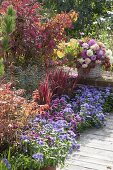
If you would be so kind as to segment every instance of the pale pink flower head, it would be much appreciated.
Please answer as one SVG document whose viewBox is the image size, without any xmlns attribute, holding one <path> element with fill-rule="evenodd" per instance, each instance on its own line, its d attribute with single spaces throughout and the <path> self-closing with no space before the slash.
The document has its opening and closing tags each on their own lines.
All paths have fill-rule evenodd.
<svg viewBox="0 0 113 170">
<path fill-rule="evenodd" d="M 82 46 L 84 49 L 88 49 L 89 47 L 90 46 L 86 43 L 83 43 Z"/>
<path fill-rule="evenodd" d="M 87 58 L 86 57 L 85 62 L 87 65 L 91 62 L 91 59 Z"/>
<path fill-rule="evenodd" d="M 89 48 L 95 51 L 99 50 L 99 48 L 100 48 L 98 44 L 95 44 L 93 45 Z"/>
<path fill-rule="evenodd" d="M 100 60 L 96 60 L 95 64 L 96 63 L 97 64 L 101 64 L 101 61 Z"/>
<path fill-rule="evenodd" d="M 102 42 L 98 42 L 98 45 L 103 48 L 105 48 L 105 46 Z"/>
</svg>

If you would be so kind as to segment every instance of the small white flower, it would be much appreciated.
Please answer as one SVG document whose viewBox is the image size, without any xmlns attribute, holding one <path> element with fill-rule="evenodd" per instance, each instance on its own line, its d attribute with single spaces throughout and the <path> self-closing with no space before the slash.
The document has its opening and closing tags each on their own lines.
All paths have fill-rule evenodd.
<svg viewBox="0 0 113 170">
<path fill-rule="evenodd" d="M 85 59 L 81 58 L 77 60 L 79 61 L 78 62 L 82 64 L 84 61 L 84 60 Z"/>
<path fill-rule="evenodd" d="M 83 64 L 82 67 L 83 68 L 87 68 L 89 66 L 87 64 Z"/>
<path fill-rule="evenodd" d="M 105 21 L 106 19 L 102 17 L 100 19 L 101 21 Z"/>
<path fill-rule="evenodd" d="M 110 63 L 113 64 L 113 57 L 110 58 Z"/>
<path fill-rule="evenodd" d="M 111 28 L 109 27 L 107 27 L 107 30 L 111 30 Z"/>
<path fill-rule="evenodd" d="M 83 48 L 88 49 L 89 47 L 90 46 L 86 43 L 83 43 L 82 46 Z"/>
<path fill-rule="evenodd" d="M 106 52 L 106 56 L 108 57 L 109 55 L 109 57 L 112 56 L 112 52 L 109 48 Z"/>
<path fill-rule="evenodd" d="M 108 14 L 113 15 L 113 12 L 111 11 L 107 11 Z"/>
<path fill-rule="evenodd" d="M 92 23 L 94 24 L 95 25 L 99 22 L 96 21 Z"/>
<path fill-rule="evenodd" d="M 93 57 L 93 52 L 90 48 L 88 51 L 87 49 L 87 56 L 91 57 L 92 55 Z"/>
<path fill-rule="evenodd" d="M 9 124 L 8 127 L 12 128 L 14 126 L 11 124 Z"/>
</svg>

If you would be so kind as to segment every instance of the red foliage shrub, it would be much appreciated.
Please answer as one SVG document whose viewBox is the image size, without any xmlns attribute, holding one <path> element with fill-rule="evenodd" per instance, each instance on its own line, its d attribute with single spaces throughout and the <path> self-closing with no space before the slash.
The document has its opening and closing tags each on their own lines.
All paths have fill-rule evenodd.
<svg viewBox="0 0 113 170">
<path fill-rule="evenodd" d="M 22 97 L 20 96 L 22 95 L 24 91 L 21 89 L 17 90 L 11 89 L 12 85 L 13 84 L 10 83 L 6 84 L 1 84 L 0 87 L 0 149 L 1 151 L 3 147 L 4 149 L 4 144 L 13 143 L 16 139 L 16 135 L 18 131 L 18 135 L 21 130 L 28 122 L 27 123 L 28 118 L 35 116 L 37 114 L 41 114 L 45 112 L 48 108 L 48 105 L 39 105 L 34 101 L 29 101 Z"/>
<path fill-rule="evenodd" d="M 25 100 L 24 98 L 16 94 L 21 92 L 23 91 L 18 92 L 20 91 L 11 90 L 11 84 L 9 83 L 10 84 L 5 84 L 0 86 L 0 144 L 6 142 L 10 143 L 12 141 L 15 139 L 16 131 L 19 126 L 19 123 L 21 117 L 22 119 L 21 107 Z"/>
<path fill-rule="evenodd" d="M 54 48 L 56 47 L 57 43 L 65 38 L 65 28 L 71 28 L 72 26 L 72 21 L 77 17 L 77 13 L 73 19 L 72 15 L 73 16 L 71 12 L 69 13 L 64 13 L 56 15 L 55 17 L 44 22 L 43 21 L 43 16 L 39 12 L 43 9 L 41 5 L 35 0 L 10 0 L 8 1 L 4 1 L 2 4 L 1 10 L 0 10 L 2 14 L 6 11 L 9 5 L 13 5 L 14 8 L 17 12 L 16 24 L 16 28 L 12 35 L 10 37 L 11 42 L 10 47 L 11 56 L 13 57 L 13 61 L 17 64 L 24 63 L 24 65 L 34 61 L 35 62 L 38 58 L 40 62 L 41 61 L 46 61 L 43 63 L 46 63 L 47 58 L 51 56 L 52 53 Z"/>
</svg>

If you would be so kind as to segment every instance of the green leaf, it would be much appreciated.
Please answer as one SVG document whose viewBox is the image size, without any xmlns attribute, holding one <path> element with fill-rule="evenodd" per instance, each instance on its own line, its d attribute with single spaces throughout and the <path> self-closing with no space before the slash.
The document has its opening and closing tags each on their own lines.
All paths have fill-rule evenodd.
<svg viewBox="0 0 113 170">
<path fill-rule="evenodd" d="M 4 37 L 2 41 L 2 45 L 4 50 L 7 51 L 9 47 L 9 41 L 8 37 Z"/>
</svg>

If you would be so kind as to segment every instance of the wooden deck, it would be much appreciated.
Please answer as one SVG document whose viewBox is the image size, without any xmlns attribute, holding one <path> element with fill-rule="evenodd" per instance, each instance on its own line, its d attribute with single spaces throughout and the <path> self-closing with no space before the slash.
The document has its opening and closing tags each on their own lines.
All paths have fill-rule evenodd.
<svg viewBox="0 0 113 170">
<path fill-rule="evenodd" d="M 80 143 L 81 147 L 79 152 L 74 152 L 69 158 L 66 162 L 65 167 L 61 170 L 113 170 L 113 114 L 107 117 L 107 125 L 104 127 L 105 128 L 88 130 L 82 134 L 81 133 Z M 59 170 L 61 169 L 56 169 Z"/>
</svg>

